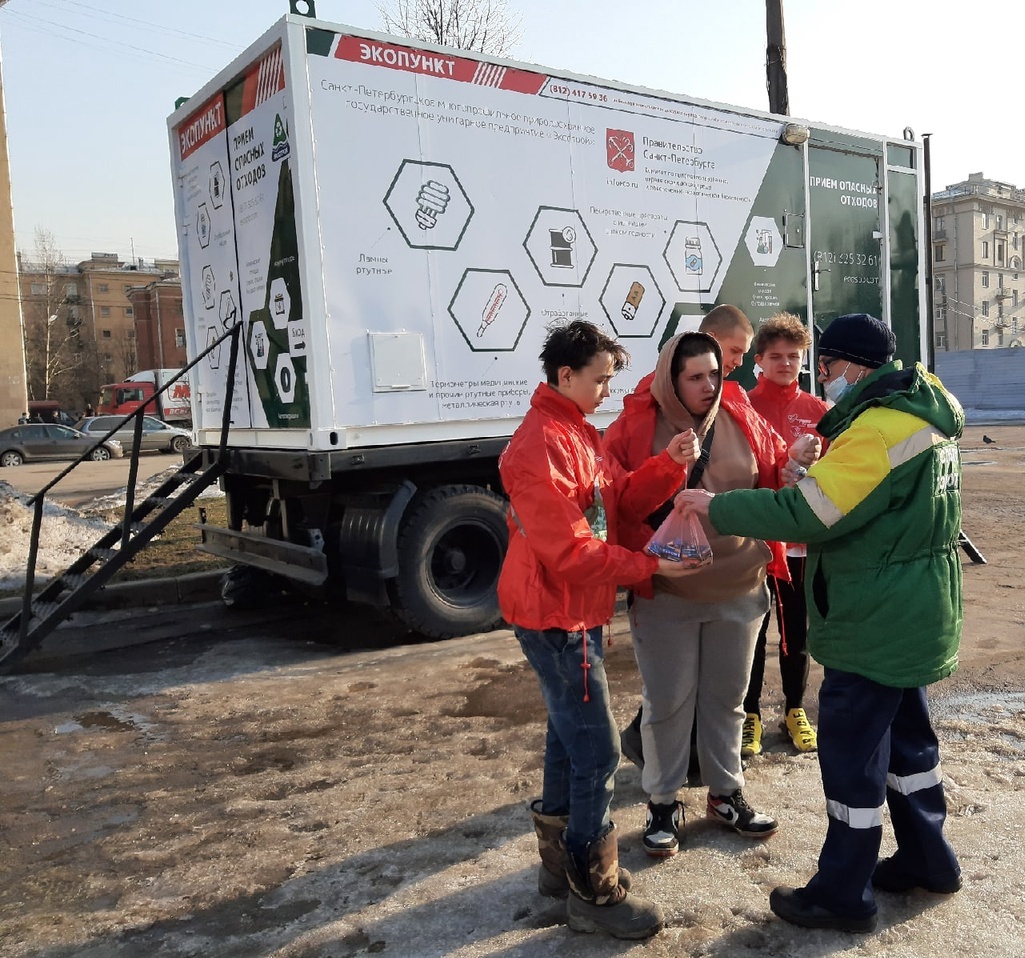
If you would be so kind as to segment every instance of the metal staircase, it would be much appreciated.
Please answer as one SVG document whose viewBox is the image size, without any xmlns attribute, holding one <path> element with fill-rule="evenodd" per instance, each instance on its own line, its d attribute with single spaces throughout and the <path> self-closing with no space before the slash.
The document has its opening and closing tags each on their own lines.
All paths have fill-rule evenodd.
<svg viewBox="0 0 1025 958">
<path fill-rule="evenodd" d="M 35 568 L 46 493 L 88 457 L 93 447 L 52 480 L 29 500 L 34 511 L 22 609 L 0 626 L 0 671 L 5 671 L 38 647 L 44 638 L 94 594 L 223 474 L 237 358 L 240 326 L 236 325 L 213 343 L 158 392 L 166 390 L 230 336 L 231 345 L 219 456 L 204 468 L 204 455 L 199 449 L 187 453 L 181 469 L 164 480 L 157 489 L 136 503 L 135 497 L 144 406 L 127 416 L 97 442 L 103 442 L 126 423 L 135 420 L 131 460 L 123 519 L 108 531 L 65 571 L 34 595 Z"/>
</svg>

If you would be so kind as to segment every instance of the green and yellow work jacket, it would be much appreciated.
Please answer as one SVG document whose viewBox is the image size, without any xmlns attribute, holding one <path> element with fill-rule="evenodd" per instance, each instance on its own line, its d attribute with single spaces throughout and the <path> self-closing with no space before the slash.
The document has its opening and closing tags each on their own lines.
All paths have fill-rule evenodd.
<svg viewBox="0 0 1025 958">
<path fill-rule="evenodd" d="M 906 370 L 897 360 L 873 371 L 844 395 L 821 419 L 816 430 L 831 441 L 827 452 L 795 487 L 778 490 L 739 490 L 716 495 L 710 504 L 709 519 L 720 533 L 808 543 L 805 585 L 809 618 L 809 651 L 823 666 L 862 675 L 883 685 L 916 688 L 946 677 L 955 671 L 962 624 L 962 572 L 957 543 L 961 526 L 961 464 L 958 443 L 965 417 L 958 401 L 919 363 Z"/>
</svg>

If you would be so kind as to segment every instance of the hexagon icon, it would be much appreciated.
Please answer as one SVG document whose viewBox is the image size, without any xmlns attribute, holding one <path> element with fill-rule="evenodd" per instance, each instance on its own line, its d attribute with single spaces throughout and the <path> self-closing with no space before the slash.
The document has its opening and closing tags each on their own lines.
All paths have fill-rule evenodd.
<svg viewBox="0 0 1025 958">
<path fill-rule="evenodd" d="M 283 329 L 287 326 L 290 314 L 290 297 L 285 279 L 281 276 L 272 281 L 270 291 L 269 308 L 275 329 Z"/>
<path fill-rule="evenodd" d="M 511 351 L 516 348 L 530 313 L 527 303 L 509 271 L 477 269 L 470 268 L 465 271 L 449 304 L 448 310 L 471 350 L 484 352 Z"/>
<path fill-rule="evenodd" d="M 208 353 L 207 358 L 210 368 L 215 370 L 220 368 L 220 363 L 221 349 L 224 343 L 220 343 Z M 218 338 L 220 334 L 214 326 L 210 326 L 207 330 L 206 343 L 207 348 L 211 347 Z"/>
<path fill-rule="evenodd" d="M 542 281 L 546 286 L 569 287 L 582 287 L 596 255 L 596 247 L 582 218 L 576 210 L 552 207 L 539 207 L 523 245 Z"/>
<path fill-rule="evenodd" d="M 651 338 L 655 333 L 666 302 L 648 266 L 629 264 L 615 264 L 610 272 L 600 298 L 600 304 L 619 338 Z"/>
<path fill-rule="evenodd" d="M 216 282 L 212 266 L 207 265 L 203 267 L 201 278 L 201 293 L 205 309 L 212 309 L 215 303 L 216 297 Z"/>
<path fill-rule="evenodd" d="M 209 189 L 209 193 L 212 204 L 215 209 L 220 209 L 224 202 L 225 181 L 223 171 L 220 161 L 216 161 L 210 166 Z"/>
<path fill-rule="evenodd" d="M 288 353 L 278 353 L 274 377 L 274 383 L 282 403 L 292 403 L 295 398 L 296 375 L 294 366 Z"/>
<path fill-rule="evenodd" d="M 745 236 L 745 242 L 755 266 L 768 267 L 775 267 L 783 246 L 783 239 L 775 220 L 771 217 L 753 216 Z"/>
<path fill-rule="evenodd" d="M 197 231 L 197 235 L 201 248 L 207 248 L 210 242 L 212 230 L 211 217 L 206 203 L 201 203 L 196 213 Z"/>
<path fill-rule="evenodd" d="M 663 255 L 678 287 L 681 292 L 709 292 L 722 263 L 722 256 L 706 223 L 698 221 L 676 221 Z"/>
<path fill-rule="evenodd" d="M 453 170 L 449 165 L 405 159 L 400 166 L 383 200 L 385 205 L 409 246 L 420 249 L 456 250 L 475 210 Z"/>
<path fill-rule="evenodd" d="M 236 308 L 231 290 L 223 290 L 220 297 L 219 317 L 223 327 L 227 330 L 236 324 L 238 320 L 238 313 Z"/>
<path fill-rule="evenodd" d="M 268 365 L 270 350 L 270 342 L 268 332 L 263 320 L 257 320 L 251 324 L 249 339 L 249 349 L 254 367 L 264 371 Z"/>
</svg>

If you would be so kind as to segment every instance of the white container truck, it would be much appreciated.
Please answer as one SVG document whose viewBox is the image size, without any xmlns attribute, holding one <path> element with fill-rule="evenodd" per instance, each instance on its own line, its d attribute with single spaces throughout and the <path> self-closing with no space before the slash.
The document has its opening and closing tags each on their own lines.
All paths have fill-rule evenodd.
<svg viewBox="0 0 1025 958">
<path fill-rule="evenodd" d="M 540 380 L 539 349 L 551 323 L 582 316 L 615 332 L 634 357 L 595 424 L 607 425 L 636 381 L 653 367 L 660 343 L 723 301 L 739 305 L 755 323 L 784 308 L 825 327 L 839 313 L 868 311 L 893 325 L 905 361 L 923 358 L 929 347 L 925 298 L 923 144 L 907 136 L 876 136 L 353 29 L 294 14 L 286 16 L 168 118 L 189 349 L 193 358 L 236 323 L 243 327 L 226 450 L 229 529 L 204 528 L 204 548 L 337 596 L 389 606 L 417 631 L 442 637 L 490 628 L 500 620 L 494 591 L 508 535 L 496 460 Z M 215 458 L 226 395 L 227 346 L 191 370 L 193 420 L 199 445 Z"/>
</svg>

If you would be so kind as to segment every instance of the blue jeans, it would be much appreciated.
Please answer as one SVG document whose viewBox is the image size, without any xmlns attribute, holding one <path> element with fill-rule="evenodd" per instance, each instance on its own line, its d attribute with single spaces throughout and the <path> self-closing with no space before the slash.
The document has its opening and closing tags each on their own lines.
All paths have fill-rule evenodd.
<svg viewBox="0 0 1025 958">
<path fill-rule="evenodd" d="M 603 661 L 602 628 L 597 627 L 584 632 L 568 632 L 556 629 L 540 631 L 513 627 L 526 657 L 538 676 L 548 716 L 541 811 L 547 815 L 568 815 L 566 841 L 570 851 L 582 859 L 588 846 L 608 829 L 614 788 L 614 774 L 620 760 L 619 735 L 610 705 L 608 684 Z"/>
</svg>

